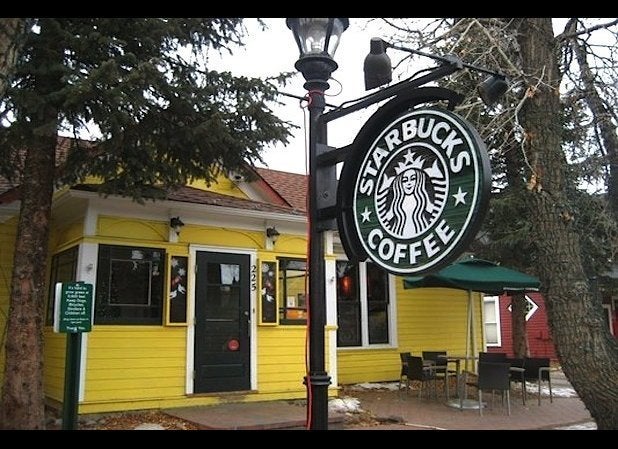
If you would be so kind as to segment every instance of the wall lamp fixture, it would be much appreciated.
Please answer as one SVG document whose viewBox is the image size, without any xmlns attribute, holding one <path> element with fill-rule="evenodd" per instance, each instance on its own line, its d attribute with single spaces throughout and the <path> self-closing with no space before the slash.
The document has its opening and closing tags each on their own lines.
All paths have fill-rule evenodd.
<svg viewBox="0 0 618 449">
<path fill-rule="evenodd" d="M 181 228 L 185 225 L 182 221 L 179 216 L 175 217 L 170 218 L 170 227 L 177 233 L 175 234 L 179 236 Z"/>
<path fill-rule="evenodd" d="M 273 226 L 266 228 L 266 235 L 271 241 L 273 245 L 275 244 L 280 234 L 280 232 Z"/>
</svg>

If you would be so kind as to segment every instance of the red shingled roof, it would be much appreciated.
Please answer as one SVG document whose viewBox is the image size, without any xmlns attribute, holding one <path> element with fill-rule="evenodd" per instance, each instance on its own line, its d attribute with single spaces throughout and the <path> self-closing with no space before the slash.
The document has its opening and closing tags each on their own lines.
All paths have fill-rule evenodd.
<svg viewBox="0 0 618 449">
<path fill-rule="evenodd" d="M 300 174 L 254 167 L 255 171 L 261 179 L 255 181 L 255 187 L 262 190 L 268 199 L 264 202 L 237 198 L 208 191 L 187 187 L 178 189 L 168 195 L 169 200 L 228 207 L 269 212 L 291 213 L 297 215 L 306 215 L 307 205 L 307 184 L 308 176 Z M 9 184 L 4 178 L 0 177 L 0 202 L 11 202 L 19 199 L 19 189 L 14 185 Z M 59 136 L 56 158 L 57 165 L 61 164 L 66 158 L 72 139 L 65 137 Z M 96 191 L 94 185 L 83 184 L 72 187 L 77 190 Z M 92 147 L 92 142 L 79 141 L 86 148 Z"/>
<path fill-rule="evenodd" d="M 94 142 L 82 139 L 78 139 L 62 136 L 58 136 L 57 141 L 55 160 L 55 165 L 57 168 L 62 166 L 62 165 L 66 160 L 67 156 L 72 144 L 77 144 L 84 149 L 89 150 L 94 148 Z M 0 176 L 0 195 L 10 191 L 19 186 L 19 182 L 12 184 L 4 177 Z M 22 159 L 25 158 L 26 152 L 21 150 L 18 154 Z M 11 199 L 15 194 L 14 190 L 11 194 Z M 23 164 L 23 159 L 20 163 Z M 9 200 L 13 202 L 13 199 Z"/>
<path fill-rule="evenodd" d="M 306 212 L 307 208 L 306 202 L 307 200 L 307 184 L 308 176 L 305 175 L 274 170 L 263 168 L 255 168 L 256 172 L 292 207 Z"/>
<path fill-rule="evenodd" d="M 168 193 L 166 199 L 170 201 L 176 201 L 197 204 L 212 205 L 240 209 L 298 215 L 305 215 L 305 212 L 291 207 L 276 205 L 247 199 L 239 198 L 194 188 L 192 187 L 184 186 Z M 96 184 L 81 184 L 73 187 L 71 189 L 85 191 L 96 192 L 97 188 Z"/>
</svg>

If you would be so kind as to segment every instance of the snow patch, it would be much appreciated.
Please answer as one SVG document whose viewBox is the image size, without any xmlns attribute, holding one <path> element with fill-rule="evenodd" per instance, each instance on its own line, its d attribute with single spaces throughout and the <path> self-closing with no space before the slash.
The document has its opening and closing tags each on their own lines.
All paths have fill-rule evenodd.
<svg viewBox="0 0 618 449">
<path fill-rule="evenodd" d="M 362 411 L 360 407 L 360 402 L 357 398 L 349 397 L 345 397 L 341 398 L 334 398 L 329 401 L 329 410 L 333 412 L 346 413 L 358 413 Z"/>
<path fill-rule="evenodd" d="M 564 397 L 568 398 L 573 397 L 577 397 L 577 394 L 573 388 L 567 387 L 552 387 L 552 395 L 556 397 Z M 531 393 L 538 394 L 538 385 L 533 383 L 526 383 L 526 392 Z M 545 386 L 541 386 L 541 395 L 545 397 L 549 397 L 549 388 Z"/>
<path fill-rule="evenodd" d="M 587 422 L 585 423 L 575 424 L 567 426 L 559 427 L 556 428 L 556 430 L 597 430 L 597 426 L 595 422 Z"/>
<path fill-rule="evenodd" d="M 156 423 L 142 423 L 138 425 L 132 430 L 166 430 L 166 428 Z"/>
<path fill-rule="evenodd" d="M 363 383 L 355 384 L 350 386 L 350 390 L 356 391 L 371 390 L 383 390 L 396 391 L 400 388 L 398 382 L 386 382 L 384 383 Z"/>
</svg>

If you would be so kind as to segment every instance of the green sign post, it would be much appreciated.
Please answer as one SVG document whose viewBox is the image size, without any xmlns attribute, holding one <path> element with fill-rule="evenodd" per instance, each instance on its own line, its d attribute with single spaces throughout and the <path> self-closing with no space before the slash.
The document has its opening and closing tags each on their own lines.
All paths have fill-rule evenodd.
<svg viewBox="0 0 618 449">
<path fill-rule="evenodd" d="M 56 289 L 54 315 L 54 332 L 67 333 L 65 367 L 65 376 L 63 410 L 63 430 L 77 430 L 78 403 L 80 376 L 81 333 L 91 331 L 93 306 L 92 285 L 81 282 L 71 282 L 69 283 L 56 283 Z"/>
<path fill-rule="evenodd" d="M 71 282 L 69 283 L 60 283 L 56 284 L 56 305 L 57 319 L 55 331 L 66 333 L 87 332 L 91 331 L 92 321 L 92 284 L 88 284 L 81 282 Z"/>
</svg>

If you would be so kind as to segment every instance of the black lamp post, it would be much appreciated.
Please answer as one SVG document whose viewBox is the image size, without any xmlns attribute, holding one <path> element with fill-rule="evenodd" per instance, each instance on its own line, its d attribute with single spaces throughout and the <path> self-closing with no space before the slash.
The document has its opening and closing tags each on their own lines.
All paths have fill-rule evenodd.
<svg viewBox="0 0 618 449">
<path fill-rule="evenodd" d="M 494 102 L 509 88 L 504 75 L 463 62 L 455 55 L 437 56 L 391 44 L 377 38 L 371 39 L 370 52 L 364 63 L 366 88 L 371 89 L 387 84 L 392 80 L 390 61 L 385 52 L 388 47 L 428 57 L 441 63 L 424 75 L 388 86 L 345 107 L 340 107 L 325 113 L 324 92 L 330 87 L 328 83 L 331 73 L 339 67 L 333 58 L 341 35 L 350 24 L 346 18 L 288 18 L 286 24 L 292 30 L 301 55 L 294 66 L 304 75 L 310 115 L 309 158 L 309 263 L 308 270 L 310 274 L 308 303 L 309 309 L 309 372 L 304 381 L 307 386 L 309 428 L 313 430 L 326 430 L 328 426 L 328 389 L 330 378 L 325 370 L 325 340 L 324 336 L 326 320 L 324 247 L 323 231 L 338 229 L 340 233 L 347 231 L 334 220 L 340 207 L 335 165 L 346 160 L 352 147 L 332 148 L 327 145 L 326 125 L 330 122 L 384 100 L 391 99 L 386 106 L 392 109 L 403 106 L 410 107 L 430 101 L 447 100 L 450 111 L 464 98 L 460 94 L 445 88 L 421 88 L 421 86 L 466 68 L 492 75 L 478 88 L 483 101 L 489 104 Z M 345 251 L 355 257 L 354 252 Z"/>
<path fill-rule="evenodd" d="M 318 175 L 317 150 L 319 144 L 326 144 L 326 125 L 319 119 L 323 112 L 325 105 L 324 92 L 330 87 L 328 83 L 331 74 L 338 66 L 333 57 L 341 35 L 348 26 L 348 18 L 288 18 L 286 23 L 293 33 L 301 55 L 294 66 L 303 74 L 306 81 L 304 86 L 308 93 L 308 107 L 310 115 L 309 148 L 309 237 L 310 241 L 308 271 L 310 273 L 308 299 L 309 315 L 308 319 L 309 333 L 309 372 L 304 381 L 307 386 L 309 429 L 314 430 L 326 430 L 328 426 L 328 389 L 330 378 L 325 369 L 325 342 L 326 308 L 325 296 L 324 229 L 319 227 L 318 206 L 318 198 L 323 196 L 319 189 L 325 187 L 319 183 Z"/>
</svg>

